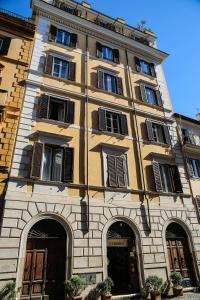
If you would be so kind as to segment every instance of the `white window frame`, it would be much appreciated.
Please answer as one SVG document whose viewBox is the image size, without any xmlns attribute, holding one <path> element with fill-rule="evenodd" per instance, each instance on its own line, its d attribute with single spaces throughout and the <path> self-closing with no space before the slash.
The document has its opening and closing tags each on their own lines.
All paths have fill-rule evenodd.
<svg viewBox="0 0 200 300">
<path fill-rule="evenodd" d="M 145 102 L 150 105 L 154 105 L 158 106 L 158 101 L 156 91 L 156 89 L 152 86 L 145 83 L 144 85 L 145 87 L 145 95 L 146 101 L 148 99 L 147 95 L 146 88 L 153 90 L 155 92 L 156 100 L 157 103 L 151 103 L 147 101 Z"/>
<path fill-rule="evenodd" d="M 68 78 L 65 78 L 61 77 L 62 69 L 62 65 L 64 60 L 68 65 L 68 74 L 69 72 L 69 60 L 65 59 L 62 58 L 57 56 L 53 56 L 52 72 L 51 76 L 52 75 L 54 77 L 60 78 L 68 80 Z M 59 59 L 61 64 L 61 67 L 59 67 L 59 76 L 54 75 L 54 69 L 55 59 Z"/>
<path fill-rule="evenodd" d="M 66 46 L 69 46 L 71 38 L 71 34 L 70 33 L 65 31 L 65 30 L 58 28 L 57 29 L 56 38 L 55 42 Z M 58 31 L 61 31 L 62 33 L 62 42 L 61 43 L 57 41 L 58 35 Z M 69 44 L 65 44 L 64 41 L 65 36 L 66 34 L 69 35 Z"/>
</svg>

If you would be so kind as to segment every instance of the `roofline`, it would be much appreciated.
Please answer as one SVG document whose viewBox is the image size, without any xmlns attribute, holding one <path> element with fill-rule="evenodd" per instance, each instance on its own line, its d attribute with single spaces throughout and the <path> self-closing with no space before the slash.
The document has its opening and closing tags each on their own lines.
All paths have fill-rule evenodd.
<svg viewBox="0 0 200 300">
<path fill-rule="evenodd" d="M 178 113 L 174 113 L 173 116 L 176 118 L 182 119 L 189 122 L 199 125 L 200 125 L 200 121 L 197 120 L 186 116 L 182 115 Z"/>
</svg>

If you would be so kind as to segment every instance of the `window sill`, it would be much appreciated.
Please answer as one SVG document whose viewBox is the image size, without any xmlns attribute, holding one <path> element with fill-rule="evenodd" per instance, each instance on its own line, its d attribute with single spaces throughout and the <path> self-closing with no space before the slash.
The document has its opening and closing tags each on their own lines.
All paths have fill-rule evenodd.
<svg viewBox="0 0 200 300">
<path fill-rule="evenodd" d="M 200 181 L 200 177 L 194 176 L 190 176 L 191 179 L 196 181 Z"/>
<path fill-rule="evenodd" d="M 107 63 L 115 67 L 120 65 L 120 61 L 119 63 L 115 63 L 114 61 L 100 57 L 92 56 L 90 54 L 90 58 L 100 61 Z"/>
<path fill-rule="evenodd" d="M 118 138 L 122 140 L 125 139 L 126 135 L 125 135 L 118 133 L 114 133 L 107 131 L 99 130 L 97 131 L 101 134 L 104 134 L 114 137 Z"/>
<path fill-rule="evenodd" d="M 149 79 L 153 80 L 157 80 L 157 77 L 151 76 L 153 75 L 149 75 L 147 74 L 142 72 L 138 72 L 132 69 L 132 73 L 135 74 L 137 74 Z M 139 80 L 142 81 L 149 84 L 149 82 L 143 80 Z M 157 84 L 154 85 L 159 86 Z"/>
<path fill-rule="evenodd" d="M 71 123 L 67 123 L 62 121 L 51 120 L 53 119 L 42 118 L 38 117 L 37 120 L 37 121 L 41 121 L 47 123 L 60 126 L 68 128 L 69 127 L 72 125 L 75 125 Z"/>
<path fill-rule="evenodd" d="M 46 77 L 54 79 L 60 82 L 63 82 L 75 85 L 82 86 L 82 84 L 80 84 L 75 81 L 73 81 L 59 77 L 44 73 L 44 75 L 43 73 L 44 77 Z"/>
<path fill-rule="evenodd" d="M 71 47 L 67 45 L 53 41 L 49 40 L 49 43 L 53 45 L 58 46 L 60 48 L 61 48 L 71 51 L 77 48 L 78 47 Z"/>
<path fill-rule="evenodd" d="M 153 104 L 150 104 L 141 100 L 135 99 L 134 98 L 134 102 L 139 103 L 137 104 L 142 104 L 151 108 L 154 108 L 158 110 L 163 111 L 164 109 L 164 107 L 162 106 L 157 105 Z"/>
<path fill-rule="evenodd" d="M 119 95 L 119 94 L 107 91 L 106 90 L 95 87 L 91 87 L 92 89 L 106 94 L 116 97 L 125 99 L 129 100 L 131 99 L 123 95 Z"/>
<path fill-rule="evenodd" d="M 171 146 L 169 144 L 158 142 L 153 141 L 149 141 L 149 144 L 160 146 L 164 148 L 168 148 Z"/>
</svg>

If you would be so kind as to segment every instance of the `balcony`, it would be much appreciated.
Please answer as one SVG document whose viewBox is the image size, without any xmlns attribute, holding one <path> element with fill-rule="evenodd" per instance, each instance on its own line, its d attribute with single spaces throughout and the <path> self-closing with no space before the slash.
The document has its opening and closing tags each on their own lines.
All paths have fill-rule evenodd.
<svg viewBox="0 0 200 300">
<path fill-rule="evenodd" d="M 199 153 L 200 153 L 200 139 L 197 141 L 194 136 L 184 136 L 183 139 L 183 149 L 188 152 Z"/>
</svg>

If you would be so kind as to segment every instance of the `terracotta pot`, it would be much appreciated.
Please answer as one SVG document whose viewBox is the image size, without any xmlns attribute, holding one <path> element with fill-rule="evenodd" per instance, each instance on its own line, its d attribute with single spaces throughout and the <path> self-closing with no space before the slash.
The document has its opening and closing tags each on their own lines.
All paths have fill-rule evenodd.
<svg viewBox="0 0 200 300">
<path fill-rule="evenodd" d="M 112 294 L 108 294 L 104 295 L 101 295 L 101 300 L 111 300 L 112 298 Z"/>
<path fill-rule="evenodd" d="M 151 300 L 161 300 L 161 294 L 156 292 L 152 292 L 150 293 L 151 297 Z"/>
<path fill-rule="evenodd" d="M 183 288 L 181 287 L 177 288 L 179 287 L 173 287 L 173 294 L 175 297 L 182 296 L 183 296 Z"/>
</svg>

